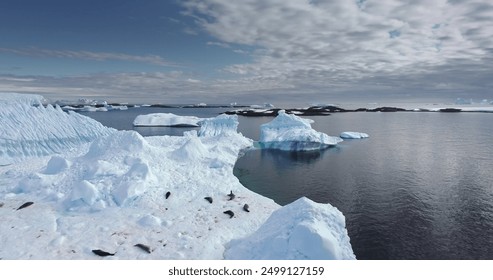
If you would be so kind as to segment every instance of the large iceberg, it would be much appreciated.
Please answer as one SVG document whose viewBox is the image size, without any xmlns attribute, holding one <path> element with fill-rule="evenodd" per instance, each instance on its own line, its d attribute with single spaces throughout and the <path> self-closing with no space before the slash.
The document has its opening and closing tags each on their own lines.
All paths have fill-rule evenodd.
<svg viewBox="0 0 493 280">
<path fill-rule="evenodd" d="M 193 116 L 180 116 L 170 113 L 151 113 L 153 114 L 140 115 L 136 117 L 133 123 L 134 126 L 151 126 L 158 127 L 156 126 L 175 127 L 199 127 L 199 122 L 203 119 Z"/>
<path fill-rule="evenodd" d="M 342 215 L 326 205 L 318 205 L 304 198 L 301 203 L 281 207 L 273 201 L 246 189 L 233 174 L 234 164 L 241 150 L 252 146 L 253 141 L 236 132 L 237 116 L 221 116 L 209 120 L 201 126 L 200 137 L 194 130 L 182 136 L 162 136 L 144 137 L 133 131 L 120 131 L 104 128 L 101 134 L 90 143 L 71 146 L 70 152 L 63 148 L 56 154 L 39 154 L 26 158 L 30 147 L 24 145 L 26 153 L 12 153 L 12 157 L 18 157 L 22 160 L 0 168 L 0 233 L 0 257 L 4 259 L 101 259 L 92 250 L 101 250 L 115 254 L 109 259 L 220 259 L 232 257 L 230 248 L 225 256 L 226 246 L 233 240 L 254 236 L 256 231 L 264 232 L 269 240 L 276 241 L 276 233 L 261 228 L 265 222 L 280 224 L 291 225 L 298 230 L 289 233 L 297 243 L 294 248 L 303 254 L 286 254 L 290 258 L 350 258 L 346 250 L 348 237 L 342 238 L 338 235 L 344 227 Z M 87 118 L 78 118 L 76 113 L 61 115 L 58 108 L 48 109 L 36 108 L 39 119 L 45 121 L 35 124 L 54 132 L 49 142 L 65 142 L 62 131 L 55 128 L 61 123 L 82 132 L 89 126 L 101 127 Z M 272 247 L 265 247 L 263 243 L 251 243 L 256 258 L 273 258 Z M 32 118 L 26 111 L 9 108 L 8 112 L 19 112 L 15 118 L 21 126 L 28 128 Z M 16 139 L 37 138 L 33 128 L 19 131 Z M 61 122 L 54 122 L 55 117 L 72 116 Z M 143 244 L 149 247 L 149 252 L 141 250 L 136 244 Z M 312 254 L 307 253 L 315 245 L 322 245 Z M 243 211 L 243 204 L 249 204 L 251 212 Z M 32 202 L 28 207 L 15 211 L 26 202 Z M 234 212 L 234 217 L 224 214 L 228 210 Z M 304 211 L 303 215 L 294 215 L 297 210 Z M 229 198 L 230 191 L 237 196 L 233 199 Z M 286 212 L 275 212 L 280 209 Z"/>
<path fill-rule="evenodd" d="M 15 100 L 16 95 L 5 95 L 0 102 L 0 161 L 4 162 L 8 162 L 20 157 L 39 156 L 61 153 L 92 141 L 101 136 L 108 135 L 116 130 L 106 127 L 91 118 L 78 114 L 72 112 L 66 113 L 57 105 L 54 107 L 51 105 L 44 106 L 39 103 L 42 97 L 37 96 L 25 97 Z"/>
<path fill-rule="evenodd" d="M 275 119 L 268 123 L 261 125 L 261 130 L 259 144 L 261 148 L 268 149 L 275 149 L 291 151 L 295 151 L 318 150 L 337 145 L 342 139 L 338 137 L 333 137 L 321 132 L 318 132 L 311 128 L 311 123 L 315 122 L 309 119 L 305 119 L 291 114 L 286 114 L 284 110 L 280 110 L 277 117 Z"/>
<path fill-rule="evenodd" d="M 345 217 L 338 209 L 328 204 L 318 204 L 304 197 L 273 212 L 267 221 L 253 234 L 245 238 L 231 241 L 225 253 L 225 259 L 308 259 L 312 260 L 319 259 L 329 260 L 342 259 L 355 259 L 345 225 Z"/>
</svg>

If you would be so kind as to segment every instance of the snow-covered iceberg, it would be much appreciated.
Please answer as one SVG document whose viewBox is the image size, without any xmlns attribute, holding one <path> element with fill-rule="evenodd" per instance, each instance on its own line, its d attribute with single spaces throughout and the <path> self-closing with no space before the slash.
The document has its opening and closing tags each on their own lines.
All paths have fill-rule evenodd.
<svg viewBox="0 0 493 280">
<path fill-rule="evenodd" d="M 200 137 L 194 130 L 182 136 L 162 136 L 144 137 L 133 131 L 118 131 L 104 128 L 102 134 L 88 144 L 74 145 L 71 152 L 63 149 L 56 155 L 38 155 L 24 159 L 24 153 L 17 154 L 23 161 L 0 167 L 0 215 L 1 219 L 0 257 L 4 259 L 101 259 L 92 250 L 102 250 L 112 254 L 111 259 L 224 259 L 227 244 L 232 240 L 245 238 L 255 233 L 267 219 L 292 225 L 299 229 L 291 234 L 298 243 L 296 247 L 304 255 L 285 255 L 291 258 L 349 258 L 345 253 L 335 254 L 339 248 L 345 248 L 347 237 L 338 244 L 331 244 L 327 232 L 339 232 L 344 226 L 340 217 L 332 219 L 335 212 L 326 205 L 319 206 L 306 200 L 293 206 L 281 207 L 271 200 L 246 189 L 233 174 L 234 164 L 241 150 L 252 146 L 253 141 L 236 132 L 237 116 L 221 116 L 208 120 L 201 128 Z M 55 130 L 60 122 L 54 122 L 54 117 L 78 115 L 64 113 L 60 115 L 59 109 L 39 109 L 39 118 L 46 121 L 34 124 L 55 132 L 50 141 L 62 142 L 64 130 Z M 99 127 L 88 118 L 69 117 L 63 125 L 82 131 L 88 126 Z M 15 119 L 22 125 L 28 127 L 32 117 L 24 110 L 11 110 L 19 113 Z M 254 252 L 268 254 L 264 257 L 257 254 L 258 258 L 274 258 L 266 249 L 258 248 Z M 20 130 L 17 139 L 25 139 L 33 130 Z M 324 244 L 313 254 L 306 253 L 314 244 Z M 269 218 L 277 209 L 285 209 L 289 215 L 276 214 Z M 308 227 L 310 212 L 318 222 Z M 134 245 L 143 244 L 149 247 L 148 252 Z M 302 216 L 293 215 L 298 209 L 307 213 Z M 243 204 L 250 204 L 250 213 L 243 210 Z M 229 195 L 232 191 L 235 195 L 233 200 Z M 317 229 L 308 234 L 309 229 Z M 232 211 L 234 216 L 226 215 Z"/>
<path fill-rule="evenodd" d="M 345 217 L 338 209 L 328 204 L 318 204 L 304 197 L 273 212 L 266 222 L 253 234 L 245 238 L 231 241 L 225 253 L 225 259 L 323 259 L 327 260 L 344 259 L 348 260 L 355 259 L 345 225 Z"/>
<path fill-rule="evenodd" d="M 39 156 L 61 153 L 92 141 L 101 136 L 107 135 L 115 131 L 114 129 L 106 127 L 91 118 L 71 112 L 67 113 L 63 111 L 58 105 L 54 107 L 50 104 L 45 107 L 37 102 L 43 98 L 34 96 L 34 98 L 25 97 L 15 100 L 15 94 L 10 101 L 6 98 L 0 101 L 0 159 L 4 162 L 11 161 L 18 157 Z"/>
<path fill-rule="evenodd" d="M 140 115 L 136 117 L 133 123 L 134 126 L 151 126 L 156 127 L 160 126 L 171 127 L 199 127 L 199 122 L 203 119 L 193 116 L 180 116 L 170 113 L 151 113 L 153 114 Z"/>
<path fill-rule="evenodd" d="M 222 114 L 214 118 L 204 119 L 199 122 L 201 128 L 198 133 L 199 136 L 215 136 L 223 134 L 237 134 L 237 128 L 239 123 L 237 115 L 230 115 Z"/>
<path fill-rule="evenodd" d="M 340 138 L 347 139 L 357 139 L 368 138 L 369 136 L 368 134 L 360 132 L 343 132 L 340 134 Z"/>
<path fill-rule="evenodd" d="M 260 147 L 266 149 L 275 149 L 291 151 L 295 151 L 318 150 L 337 145 L 342 139 L 338 137 L 333 137 L 321 132 L 318 132 L 312 129 L 311 125 L 314 121 L 309 119 L 305 119 L 291 114 L 286 114 L 284 110 L 280 110 L 277 117 L 275 119 L 268 123 L 261 125 L 261 130 L 259 142 Z"/>
</svg>

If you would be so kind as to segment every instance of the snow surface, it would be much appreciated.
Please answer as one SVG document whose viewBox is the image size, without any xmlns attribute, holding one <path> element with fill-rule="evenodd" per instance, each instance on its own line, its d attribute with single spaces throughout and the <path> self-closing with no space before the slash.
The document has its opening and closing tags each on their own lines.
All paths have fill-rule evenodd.
<svg viewBox="0 0 493 280">
<path fill-rule="evenodd" d="M 318 132 L 311 128 L 311 125 L 314 121 L 310 119 L 306 119 L 290 114 L 286 114 L 284 110 L 280 110 L 277 117 L 268 123 L 261 125 L 261 130 L 259 144 L 261 148 L 268 149 L 276 149 L 292 151 L 318 150 L 327 148 L 338 144 L 342 139 L 338 137 L 333 137 L 321 132 Z"/>
<path fill-rule="evenodd" d="M 136 117 L 133 123 L 134 126 L 152 126 L 156 127 L 159 126 L 163 126 L 170 127 L 168 126 L 191 127 L 199 127 L 199 122 L 203 119 L 193 116 L 180 116 L 170 113 L 154 113 L 152 114 L 140 115 Z"/>
<path fill-rule="evenodd" d="M 343 132 L 340 134 L 340 138 L 347 139 L 357 139 L 368 138 L 369 136 L 368 134 L 359 132 Z"/>
<path fill-rule="evenodd" d="M 268 245 L 278 241 L 277 234 L 280 230 L 294 242 L 286 250 L 290 253 L 281 258 L 350 258 L 343 215 L 334 208 L 305 200 L 283 207 L 243 187 L 233 173 L 233 166 L 241 150 L 252 146 L 253 141 L 235 132 L 238 117 L 224 115 L 204 122 L 198 135 L 194 130 L 182 136 L 162 136 L 144 137 L 133 131 L 115 131 L 74 113 L 68 114 L 57 108 L 33 108 L 10 103 L 9 109 L 1 108 L 11 113 L 1 120 L 14 118 L 22 128 L 13 139 L 21 142 L 28 138 L 36 143 L 40 132 L 45 145 L 62 144 L 60 150 L 47 150 L 32 157 L 25 157 L 35 145 L 25 146 L 22 153 L 17 152 L 20 145 L 2 145 L 7 153 L 22 160 L 0 168 L 0 259 L 102 259 L 91 251 L 97 249 L 116 254 L 105 258 L 114 259 L 213 259 L 234 258 L 279 258 L 272 252 L 272 246 L 264 247 L 263 243 L 251 244 L 254 256 L 234 250 L 231 240 L 250 240 L 261 233 Z M 66 145 L 72 137 L 71 130 L 87 132 L 89 126 L 101 134 L 88 144 L 84 142 L 89 139 L 80 134 L 79 145 Z M 30 124 L 54 132 L 46 140 L 41 132 L 29 127 Z M 134 246 L 140 243 L 151 247 L 150 254 Z M 292 226 L 268 230 L 272 223 Z M 244 203 L 250 204 L 250 213 L 242 210 Z M 31 206 L 16 210 L 26 202 L 34 202 Z M 234 211 L 234 217 L 224 214 L 226 210 Z M 231 191 L 237 196 L 232 200 L 227 196 Z M 204 197 L 214 198 L 210 204 Z M 33 120 L 33 113 L 40 121 Z M 314 245 L 318 248 L 311 253 Z"/>
</svg>

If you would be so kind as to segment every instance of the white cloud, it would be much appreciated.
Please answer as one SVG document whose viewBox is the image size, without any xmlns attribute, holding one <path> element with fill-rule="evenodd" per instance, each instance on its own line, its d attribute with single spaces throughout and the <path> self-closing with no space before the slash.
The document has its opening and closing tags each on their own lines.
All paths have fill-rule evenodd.
<svg viewBox="0 0 493 280">
<path fill-rule="evenodd" d="M 98 52 L 84 51 L 58 50 L 35 48 L 25 48 L 21 49 L 5 48 L 0 48 L 0 53 L 9 53 L 22 56 L 41 57 L 67 58 L 74 59 L 78 59 L 100 61 L 116 60 L 136 62 L 164 66 L 177 66 L 177 64 L 172 63 L 157 55 L 148 55 L 144 56 L 132 55 L 121 53 Z"/>
<path fill-rule="evenodd" d="M 211 80 L 199 80 L 194 75 L 177 71 L 170 72 L 136 73 L 92 74 L 94 75 L 53 77 L 49 76 L 0 76 L 0 92 L 38 93 L 52 100 L 65 99 L 77 99 L 81 97 L 90 97 L 112 101 L 141 103 L 145 102 L 154 103 L 195 103 L 200 100 L 209 103 L 217 103 L 219 99 L 226 104 L 235 101 L 238 96 L 257 91 L 267 91 L 292 88 L 288 83 L 282 83 L 277 79 L 261 78 L 257 77 L 232 80 L 223 79 Z"/>
<path fill-rule="evenodd" d="M 327 87 L 337 87 L 342 84 L 356 86 L 357 81 L 369 81 L 377 77 L 384 82 L 383 76 L 400 82 L 392 84 L 398 86 L 411 76 L 422 77 L 425 89 L 427 82 L 432 89 L 432 81 L 426 80 L 426 75 L 443 69 L 469 67 L 463 70 L 469 72 L 479 69 L 493 74 L 491 63 L 493 43 L 493 3 L 489 1 L 459 1 L 433 0 L 425 1 L 383 0 L 379 1 L 317 0 L 308 1 L 290 0 L 255 0 L 245 1 L 211 0 L 202 1 L 190 0 L 185 3 L 189 14 L 193 14 L 204 30 L 224 43 L 255 46 L 253 63 L 231 65 L 225 69 L 233 73 L 253 77 L 265 77 L 288 81 L 296 85 Z M 455 79 L 440 75 L 436 78 Z"/>
<path fill-rule="evenodd" d="M 229 44 L 221 42 L 212 42 L 210 41 L 206 43 L 209 46 L 216 46 L 224 48 L 230 48 L 231 46 Z"/>
</svg>

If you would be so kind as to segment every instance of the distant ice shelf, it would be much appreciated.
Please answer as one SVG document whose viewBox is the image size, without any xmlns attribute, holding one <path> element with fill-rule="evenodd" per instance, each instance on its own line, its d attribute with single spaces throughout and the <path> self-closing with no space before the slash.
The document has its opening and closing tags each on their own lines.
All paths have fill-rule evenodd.
<svg viewBox="0 0 493 280">
<path fill-rule="evenodd" d="M 199 127 L 199 122 L 204 119 L 193 116 L 181 116 L 170 113 L 151 113 L 153 114 L 140 115 L 136 117 L 133 123 L 134 126 L 144 126 L 157 127 L 161 126 L 166 127 Z"/>
</svg>

